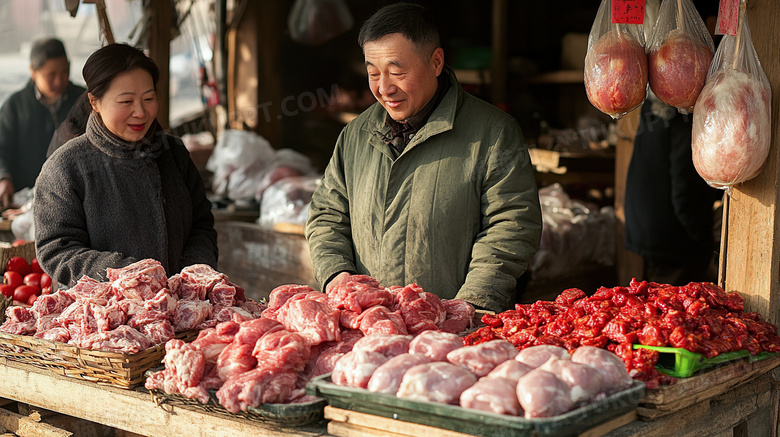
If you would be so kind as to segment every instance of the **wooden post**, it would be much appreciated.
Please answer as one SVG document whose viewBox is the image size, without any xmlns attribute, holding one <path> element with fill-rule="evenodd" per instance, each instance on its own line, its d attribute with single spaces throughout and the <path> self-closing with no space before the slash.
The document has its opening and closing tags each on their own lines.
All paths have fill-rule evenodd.
<svg viewBox="0 0 780 437">
<path fill-rule="evenodd" d="M 506 110 L 507 98 L 507 38 L 508 4 L 507 0 L 493 0 L 492 11 L 492 52 L 491 81 L 490 85 L 492 103 L 502 109 Z"/>
<path fill-rule="evenodd" d="M 639 280 L 644 279 L 642 257 L 638 254 L 625 249 L 625 198 L 627 174 L 633 151 L 634 140 L 640 121 L 641 108 L 637 108 L 617 121 L 618 140 L 616 149 L 615 166 L 615 193 L 614 202 L 616 221 L 615 257 L 618 285 L 627 285 L 634 276 Z"/>
<path fill-rule="evenodd" d="M 770 323 L 780 324 L 780 189 L 780 94 L 780 55 L 776 49 L 780 44 L 780 35 L 774 26 L 780 19 L 780 3 L 772 0 L 750 0 L 747 5 L 747 17 L 754 45 L 763 69 L 769 79 L 773 94 L 772 105 L 772 143 L 769 155 L 762 171 L 758 177 L 736 187 L 730 200 L 727 219 L 728 227 L 724 232 L 725 244 L 721 249 L 721 256 L 726 258 L 721 260 L 721 283 L 725 283 L 726 291 L 738 291 L 745 299 L 746 310 L 760 312 Z"/>
<path fill-rule="evenodd" d="M 170 77 L 169 73 L 170 51 L 170 44 L 172 24 L 172 16 L 171 18 L 172 5 L 171 0 L 156 0 L 143 3 L 144 7 L 149 9 L 152 22 L 149 43 L 149 56 L 156 64 L 159 70 L 160 74 L 157 84 L 157 96 L 159 104 L 157 119 L 164 130 L 170 128 L 169 109 L 170 100 L 169 85 Z"/>
</svg>

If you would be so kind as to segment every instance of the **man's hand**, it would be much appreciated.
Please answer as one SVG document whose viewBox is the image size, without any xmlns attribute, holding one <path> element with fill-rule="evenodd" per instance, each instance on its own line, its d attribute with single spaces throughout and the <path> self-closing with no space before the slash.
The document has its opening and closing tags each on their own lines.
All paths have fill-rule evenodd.
<svg viewBox="0 0 780 437">
<path fill-rule="evenodd" d="M 343 284 L 347 279 L 351 275 L 350 272 L 344 271 L 335 276 L 326 286 L 326 293 L 330 295 L 331 291 Z"/>
<path fill-rule="evenodd" d="M 3 208 L 7 208 L 12 206 L 13 202 L 14 187 L 11 179 L 8 178 L 0 180 L 0 205 Z"/>
</svg>

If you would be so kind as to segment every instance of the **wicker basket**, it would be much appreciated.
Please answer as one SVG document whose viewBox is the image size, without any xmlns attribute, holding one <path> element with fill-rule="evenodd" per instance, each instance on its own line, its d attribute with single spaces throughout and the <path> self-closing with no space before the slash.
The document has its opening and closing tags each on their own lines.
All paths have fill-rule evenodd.
<svg viewBox="0 0 780 437">
<path fill-rule="evenodd" d="M 165 354 L 164 344 L 155 346 L 135 354 L 126 354 L 84 349 L 65 343 L 25 336 L 0 332 L 0 357 L 10 361 L 20 362 L 64 376 L 127 389 L 143 384 L 146 371 L 160 364 Z M 197 337 L 197 331 L 187 331 L 177 335 L 177 338 L 190 341 Z"/>
<path fill-rule="evenodd" d="M 17 246 L 6 246 L 7 243 L 0 244 L 0 272 L 4 273 L 6 264 L 9 259 L 13 257 L 19 256 L 25 259 L 28 263 L 32 261 L 32 259 L 36 257 L 35 243 L 31 241 Z"/>
<path fill-rule="evenodd" d="M 218 403 L 214 390 L 210 390 L 210 398 L 208 404 L 203 404 L 198 401 L 179 394 L 168 394 L 161 390 L 151 390 L 152 401 L 157 405 L 166 404 L 176 406 L 185 406 L 231 419 L 239 417 L 248 420 L 264 422 L 287 427 L 301 427 L 315 424 L 324 421 L 324 408 L 327 404 L 326 400 L 320 397 L 308 402 L 285 404 L 263 404 L 254 408 L 250 407 L 246 412 L 231 413 Z"/>
<path fill-rule="evenodd" d="M 5 318 L 6 309 L 12 305 L 12 298 L 4 296 L 5 295 L 0 294 L 0 325 L 4 324 Z"/>
</svg>

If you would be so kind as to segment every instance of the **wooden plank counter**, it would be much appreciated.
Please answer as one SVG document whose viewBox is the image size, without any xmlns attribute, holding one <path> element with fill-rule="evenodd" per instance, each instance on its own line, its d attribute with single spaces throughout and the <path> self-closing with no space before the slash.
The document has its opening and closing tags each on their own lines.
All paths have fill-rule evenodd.
<svg viewBox="0 0 780 437">
<path fill-rule="evenodd" d="M 0 398 L 6 398 L 131 432 L 146 436 L 175 437 L 207 437 L 282 436 L 292 436 L 309 437 L 326 435 L 325 425 L 299 428 L 286 428 L 273 424 L 239 418 L 231 419 L 192 408 L 166 405 L 159 406 L 152 402 L 150 394 L 142 392 L 108 387 L 42 372 L 34 368 L 0 359 Z"/>
</svg>

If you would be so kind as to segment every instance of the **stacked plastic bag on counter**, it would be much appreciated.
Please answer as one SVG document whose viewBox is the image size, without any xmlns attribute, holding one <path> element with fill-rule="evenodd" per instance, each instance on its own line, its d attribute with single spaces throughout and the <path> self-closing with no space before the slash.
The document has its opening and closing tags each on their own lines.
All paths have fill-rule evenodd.
<svg viewBox="0 0 780 437">
<path fill-rule="evenodd" d="M 539 248 L 533 259 L 529 268 L 535 280 L 552 279 L 572 272 L 580 268 L 596 265 L 613 265 L 615 252 L 615 217 L 614 208 L 606 206 L 599 209 L 589 204 L 571 199 L 560 184 L 556 183 L 539 189 L 539 193 L 543 222 L 542 235 Z"/>
</svg>

